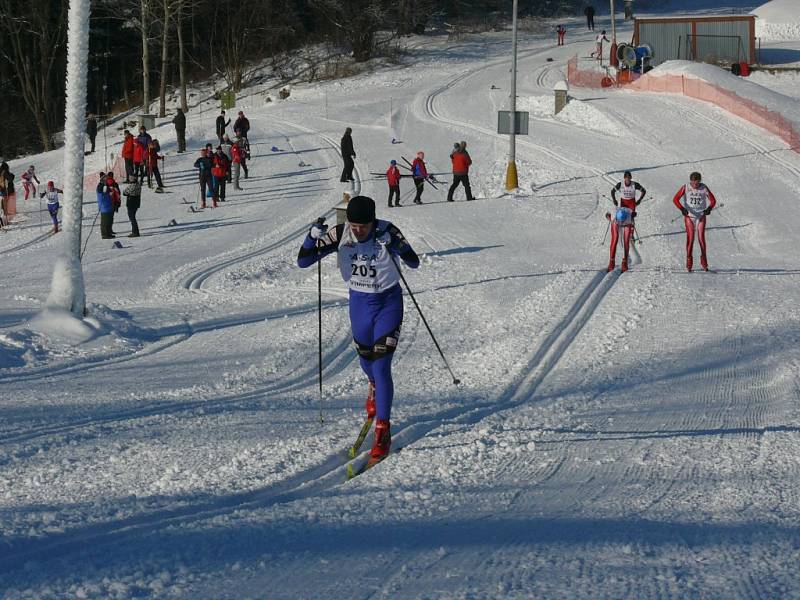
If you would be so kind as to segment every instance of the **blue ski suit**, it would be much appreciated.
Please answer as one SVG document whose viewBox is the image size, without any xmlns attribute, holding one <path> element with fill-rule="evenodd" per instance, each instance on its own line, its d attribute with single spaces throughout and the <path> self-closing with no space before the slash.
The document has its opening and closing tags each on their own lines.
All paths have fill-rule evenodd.
<svg viewBox="0 0 800 600">
<path fill-rule="evenodd" d="M 346 223 L 331 229 L 319 240 L 306 236 L 298 256 L 298 265 L 302 268 L 309 267 L 328 254 L 339 252 L 340 271 L 349 288 L 349 313 L 354 340 L 362 369 L 375 387 L 377 419 L 389 420 L 394 390 L 391 372 L 391 361 L 398 342 L 403 316 L 403 305 L 398 268 L 394 256 L 399 256 L 408 267 L 416 269 L 419 265 L 419 259 L 398 228 L 387 221 L 377 219 L 367 239 L 358 242 Z"/>
</svg>

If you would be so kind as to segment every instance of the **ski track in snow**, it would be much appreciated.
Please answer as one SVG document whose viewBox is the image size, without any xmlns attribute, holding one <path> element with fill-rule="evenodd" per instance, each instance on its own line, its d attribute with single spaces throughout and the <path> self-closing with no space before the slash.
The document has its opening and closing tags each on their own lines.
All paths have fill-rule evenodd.
<svg viewBox="0 0 800 600">
<path fill-rule="evenodd" d="M 713 273 L 684 273 L 681 264 L 682 228 L 664 197 L 677 171 L 718 151 L 680 138 L 694 126 L 719 143 L 721 154 L 742 145 L 768 160 L 724 178 L 724 166 L 710 161 L 708 181 L 717 194 L 739 188 L 778 195 L 783 178 L 800 175 L 797 165 L 732 120 L 718 119 L 682 100 L 657 98 L 669 121 L 640 136 L 652 166 L 641 171 L 651 196 L 637 223 L 646 233 L 629 273 L 596 271 L 608 258 L 602 230 L 587 221 L 602 207 L 586 186 L 613 183 L 631 145 L 590 133 L 590 141 L 608 146 L 602 157 L 575 147 L 580 127 L 541 120 L 541 144 L 518 138 L 519 159 L 535 163 L 549 178 L 530 198 L 499 197 L 494 212 L 483 202 L 426 205 L 392 213 L 422 255 L 424 268 L 410 282 L 464 383 L 459 390 L 449 386 L 415 308 L 406 301 L 403 337 L 395 359 L 399 398 L 392 423 L 394 456 L 344 486 L 344 448 L 353 424 L 350 399 L 358 385 L 341 284 L 326 269 L 323 314 L 330 324 L 323 359 L 331 425 L 312 432 L 309 425 L 316 385 L 316 360 L 255 373 L 230 390 L 201 383 L 193 396 L 117 405 L 89 416 L 9 420 L 1 434 L 0 481 L 25 491 L 52 469 L 74 472 L 72 461 L 100 454 L 93 447 L 141 438 L 159 451 L 171 428 L 189 428 L 203 454 L 212 435 L 201 428 L 266 424 L 284 439 L 251 457 L 246 433 L 233 438 L 243 473 L 254 466 L 259 476 L 234 489 L 203 481 L 82 509 L 70 491 L 61 499 L 9 503 L 0 560 L 0 585 L 23 590 L 8 597 L 127 596 L 261 597 L 267 588 L 277 597 L 464 597 L 497 598 L 558 597 L 793 597 L 796 593 L 798 473 L 800 322 L 791 291 L 800 271 L 748 228 L 759 213 L 728 198 L 709 229 Z M 307 341 L 296 353 L 310 351 L 311 340 L 293 331 L 312 322 L 316 272 L 290 280 L 286 288 L 269 286 L 293 268 L 287 263 L 317 207 L 298 204 L 268 236 L 168 269 L 147 289 L 148 303 L 175 311 L 179 323 L 131 355 L 92 358 L 92 377 L 127 380 L 123 369 L 165 366 L 188 355 L 203 361 L 211 347 L 242 354 L 258 322 L 277 340 L 267 350 Z M 473 59 L 443 82 L 430 79 L 410 90 L 409 144 L 413 128 L 475 133 L 493 149 L 499 136 L 463 109 L 464 89 L 478 89 L 504 62 Z M 287 110 L 267 117 L 289 146 L 284 158 L 300 156 L 287 129 L 324 140 L 318 156 L 339 154 L 326 122 Z M 4 374 L 2 384 L 57 385 L 83 373 L 79 361 Z M 475 161 L 480 178 L 496 180 L 500 149 Z M 535 66 L 530 82 L 543 89 L 558 64 Z M 384 155 L 359 149 L 359 161 L 372 171 Z M 451 56 L 473 53 L 476 42 L 443 45 Z M 523 65 L 553 48 L 522 50 Z M 553 132 L 566 132 L 563 149 L 548 141 Z M 548 235 L 553 227 L 572 237 L 570 244 Z M 358 172 L 355 193 L 371 185 Z M 190 311 L 208 305 L 214 309 L 198 318 Z M 650 119 L 635 113 L 626 126 Z M 214 462 L 226 458 L 212 443 Z M 31 471 L 25 480 L 10 467 Z M 547 202 L 549 186 L 559 201 Z M 598 104 L 614 116 L 611 102 Z M 284 576 L 302 571 L 302 581 Z"/>
</svg>

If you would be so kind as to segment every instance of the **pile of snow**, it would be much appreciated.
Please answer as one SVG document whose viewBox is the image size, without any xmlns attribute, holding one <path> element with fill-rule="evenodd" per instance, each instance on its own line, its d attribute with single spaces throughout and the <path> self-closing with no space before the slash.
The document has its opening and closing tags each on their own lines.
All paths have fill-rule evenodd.
<svg viewBox="0 0 800 600">
<path fill-rule="evenodd" d="M 800 40 L 800 7 L 797 0 L 773 0 L 755 9 L 749 13 L 757 16 L 756 25 L 756 36 L 764 40 Z"/>
<path fill-rule="evenodd" d="M 721 88 L 728 90 L 745 99 L 749 100 L 778 113 L 795 124 L 795 129 L 800 130 L 800 105 L 795 98 L 788 96 L 767 88 L 745 78 L 735 76 L 729 71 L 713 65 L 688 61 L 675 60 L 663 63 L 648 73 L 648 76 L 656 76 L 679 75 L 700 79 Z"/>
<path fill-rule="evenodd" d="M 596 132 L 619 137 L 625 130 L 622 124 L 610 116 L 587 103 L 571 97 L 566 107 L 559 113 L 555 115 L 555 104 L 553 96 L 545 96 L 540 95 L 518 99 L 518 110 L 528 111 L 534 118 L 547 119 L 552 119 Z"/>
</svg>

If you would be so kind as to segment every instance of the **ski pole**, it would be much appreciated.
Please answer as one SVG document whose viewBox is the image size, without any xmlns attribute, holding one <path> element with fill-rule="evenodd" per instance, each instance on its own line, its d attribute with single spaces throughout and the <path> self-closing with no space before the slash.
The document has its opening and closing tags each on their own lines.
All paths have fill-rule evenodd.
<svg viewBox="0 0 800 600">
<path fill-rule="evenodd" d="M 322 376 L 322 296 L 322 283 L 321 260 L 317 260 L 318 270 L 318 371 L 319 393 L 319 416 L 320 424 L 324 423 L 323 414 L 323 399 Z M 315 223 L 321 227 L 325 221 L 325 217 L 319 217 Z M 316 246 L 319 248 L 319 239 Z"/>
<path fill-rule="evenodd" d="M 422 320 L 426 327 L 440 355 L 443 360 L 448 371 L 453 379 L 453 384 L 458 386 L 461 382 L 456 378 L 447 360 L 444 355 L 442 350 L 425 318 L 423 313 L 412 292 L 398 264 L 391 255 L 391 259 L 414 304 L 418 311 Z"/>
<path fill-rule="evenodd" d="M 607 224 L 607 228 L 604 235 L 603 239 L 600 245 L 600 247 L 604 245 L 608 235 L 610 228 L 611 223 L 610 214 L 606 212 L 606 217 L 608 222 Z"/>
</svg>

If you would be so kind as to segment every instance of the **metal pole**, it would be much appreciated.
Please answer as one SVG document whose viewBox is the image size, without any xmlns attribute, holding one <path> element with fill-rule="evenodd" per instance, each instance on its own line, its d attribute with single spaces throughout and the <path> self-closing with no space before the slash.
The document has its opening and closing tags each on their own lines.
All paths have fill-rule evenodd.
<svg viewBox="0 0 800 600">
<path fill-rule="evenodd" d="M 517 66 L 517 22 L 518 0 L 513 0 L 512 15 L 512 75 L 510 97 L 510 133 L 509 160 L 506 178 L 506 189 L 509 191 L 519 188 L 515 159 L 516 145 L 515 135 L 516 115 L 516 88 Z"/>
<path fill-rule="evenodd" d="M 611 40 L 609 64 L 613 67 L 618 67 L 618 60 L 616 55 L 617 49 L 615 14 L 615 0 L 610 0 L 611 24 L 611 30 L 612 36 Z"/>
</svg>

